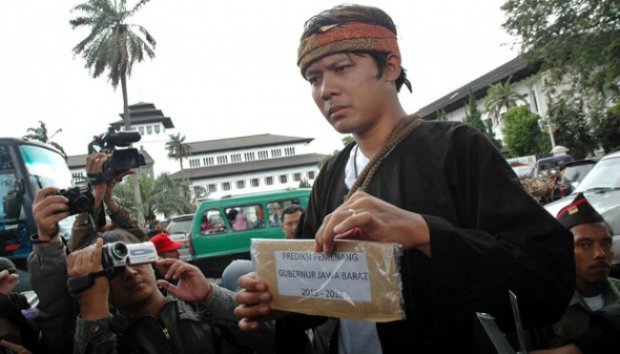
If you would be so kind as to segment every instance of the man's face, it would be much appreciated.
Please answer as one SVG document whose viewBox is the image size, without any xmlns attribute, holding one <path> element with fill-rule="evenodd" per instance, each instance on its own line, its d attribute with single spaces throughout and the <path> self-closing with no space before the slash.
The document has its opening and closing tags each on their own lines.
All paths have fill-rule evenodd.
<svg viewBox="0 0 620 354">
<path fill-rule="evenodd" d="M 180 254 L 178 250 L 174 250 L 170 251 L 160 252 L 158 254 L 160 258 L 169 258 L 180 259 Z"/>
<path fill-rule="evenodd" d="M 294 238 L 294 234 L 302 214 L 301 210 L 296 212 L 288 214 L 284 214 L 282 226 L 285 234 L 285 237 L 288 239 Z"/>
<path fill-rule="evenodd" d="M 312 94 L 315 102 L 328 122 L 340 133 L 354 133 L 361 134 L 369 128 L 376 124 L 386 112 L 386 108 L 393 103 L 389 94 L 390 90 L 395 90 L 395 83 L 387 81 L 384 77 L 377 78 L 378 68 L 373 58 L 365 54 L 361 55 L 346 53 L 340 53 L 327 56 L 310 65 L 304 74 L 312 86 Z"/>
<path fill-rule="evenodd" d="M 571 228 L 574 238 L 574 250 L 576 266 L 577 288 L 586 287 L 598 285 L 606 280 L 610 270 L 610 265 L 614 255 L 612 247 L 612 240 L 610 232 L 604 223 L 586 223 L 575 226 Z"/>
<path fill-rule="evenodd" d="M 154 271 L 150 264 L 135 266 L 125 266 L 124 270 L 119 274 L 110 280 L 110 294 L 111 302 L 122 311 L 127 312 L 139 312 L 152 298 L 155 293 L 159 291 L 157 287 Z"/>
</svg>

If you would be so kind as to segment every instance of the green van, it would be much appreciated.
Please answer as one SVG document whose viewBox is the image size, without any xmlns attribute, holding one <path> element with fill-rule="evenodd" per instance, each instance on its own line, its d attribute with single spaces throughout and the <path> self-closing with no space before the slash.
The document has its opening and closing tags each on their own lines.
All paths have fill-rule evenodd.
<svg viewBox="0 0 620 354">
<path fill-rule="evenodd" d="M 250 259 L 249 251 L 252 238 L 284 238 L 284 233 L 282 229 L 282 211 L 290 205 L 296 204 L 306 208 L 311 188 L 300 188 L 223 197 L 219 199 L 201 201 L 193 220 L 190 235 L 190 250 L 192 254 L 192 263 L 199 267 L 208 277 L 219 278 L 223 270 L 233 259 Z"/>
</svg>

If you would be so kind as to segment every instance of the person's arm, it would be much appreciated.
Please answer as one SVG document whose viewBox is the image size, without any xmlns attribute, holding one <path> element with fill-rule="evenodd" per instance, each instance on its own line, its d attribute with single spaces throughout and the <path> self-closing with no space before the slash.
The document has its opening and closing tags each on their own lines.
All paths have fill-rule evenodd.
<svg viewBox="0 0 620 354">
<path fill-rule="evenodd" d="M 42 345 L 47 348 L 57 348 L 58 352 L 71 352 L 73 337 L 75 314 L 75 302 L 68 294 L 66 283 L 67 279 L 66 266 L 66 250 L 60 238 L 58 222 L 68 216 L 67 198 L 55 194 L 59 190 L 55 188 L 45 188 L 38 192 L 33 203 L 33 216 L 39 232 L 31 237 L 33 250 L 29 256 L 27 262 L 32 286 L 38 297 L 39 303 L 37 307 L 39 311 L 35 319 L 42 332 Z"/>
<path fill-rule="evenodd" d="M 110 329 L 113 319 L 108 305 L 109 285 L 109 279 L 105 276 L 96 277 L 92 286 L 76 295 L 79 301 L 80 313 L 76 322 L 75 344 L 74 353 L 116 353 L 116 336 Z M 69 277 L 76 277 L 96 273 L 103 269 L 101 263 L 103 240 L 99 238 L 95 244 L 74 252 L 67 257 L 67 273 Z"/>
<path fill-rule="evenodd" d="M 235 301 L 235 293 L 210 283 L 199 269 L 193 265 L 176 259 L 167 258 L 157 261 L 157 267 L 167 268 L 164 278 L 157 281 L 159 286 L 171 294 L 184 301 L 195 304 L 199 312 L 204 318 L 214 322 L 218 327 L 234 336 L 238 344 L 262 351 L 273 351 L 273 327 L 268 323 L 256 324 L 252 332 L 243 332 L 237 325 L 237 319 L 234 312 L 237 305 Z M 173 285 L 166 280 L 178 280 L 177 284 Z"/>
</svg>

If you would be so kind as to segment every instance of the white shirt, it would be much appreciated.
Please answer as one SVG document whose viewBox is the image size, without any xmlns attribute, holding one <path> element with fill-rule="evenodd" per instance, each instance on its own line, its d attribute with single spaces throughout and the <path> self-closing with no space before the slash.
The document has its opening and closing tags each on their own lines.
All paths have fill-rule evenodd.
<svg viewBox="0 0 620 354">
<path fill-rule="evenodd" d="M 375 322 L 344 319 L 339 319 L 338 350 L 339 354 L 381 354 L 382 350 Z M 358 175 L 368 163 L 369 159 L 355 146 L 351 151 L 349 159 L 345 168 L 345 185 L 350 189 Z"/>
</svg>

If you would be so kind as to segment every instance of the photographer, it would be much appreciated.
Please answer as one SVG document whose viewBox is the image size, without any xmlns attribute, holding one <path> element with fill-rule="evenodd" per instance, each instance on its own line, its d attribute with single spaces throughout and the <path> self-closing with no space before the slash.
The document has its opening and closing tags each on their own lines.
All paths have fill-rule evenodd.
<svg viewBox="0 0 620 354">
<path fill-rule="evenodd" d="M 38 192 L 33 203 L 33 216 L 39 232 L 31 237 L 33 251 L 28 258 L 28 268 L 31 275 L 31 283 L 39 298 L 38 313 L 36 321 L 41 330 L 43 346 L 55 353 L 71 353 L 75 323 L 75 316 L 78 312 L 76 301 L 69 296 L 66 284 L 66 257 L 68 251 L 59 233 L 58 222 L 70 215 L 70 201 L 66 194 L 59 195 L 60 190 L 56 188 L 46 188 Z M 126 171 L 108 181 L 92 186 L 92 195 L 87 194 L 90 205 L 81 205 L 79 209 L 87 209 L 91 211 L 78 214 L 74 223 L 71 237 L 68 242 L 68 250 L 74 250 L 93 243 L 98 235 L 98 223 L 101 218 L 105 219 L 103 203 L 105 204 L 115 227 L 124 228 L 141 239 L 145 238 L 144 233 L 133 218 L 112 198 L 112 191 L 117 182 L 131 171 Z M 88 174 L 100 174 L 109 156 L 104 153 L 95 153 L 88 156 L 86 169 Z M 77 193 L 72 193 L 73 197 L 83 197 Z"/>
<path fill-rule="evenodd" d="M 92 214 L 86 213 L 82 213 L 77 216 L 73 226 L 71 238 L 68 242 L 69 251 L 73 251 L 93 243 L 97 236 L 100 229 L 109 229 L 120 228 L 126 230 L 135 236 L 140 240 L 147 240 L 146 235 L 135 219 L 123 208 L 117 202 L 113 196 L 113 190 L 117 183 L 125 176 L 134 172 L 132 170 L 128 170 L 114 177 L 107 181 L 102 181 L 101 176 L 104 164 L 109 160 L 109 156 L 105 153 L 100 152 L 88 155 L 86 165 L 86 170 L 89 177 L 92 176 L 91 186 L 94 199 L 94 206 Z M 112 225 L 105 225 L 105 209 L 107 209 L 107 213 L 112 221 Z"/>
<path fill-rule="evenodd" d="M 270 351 L 273 336 L 269 328 L 264 327 L 257 333 L 245 333 L 238 329 L 233 311 L 236 305 L 233 293 L 208 282 L 200 270 L 194 266 L 175 259 L 158 260 L 156 266 L 167 268 L 165 279 L 178 281 L 176 287 L 165 280 L 156 281 L 152 266 L 148 264 L 120 267 L 111 278 L 103 276 L 96 278 L 93 286 L 78 294 L 80 302 L 80 315 L 76 323 L 75 353 L 103 352 L 108 353 L 164 352 L 185 353 L 243 353 L 255 350 Z M 111 242 L 136 243 L 135 238 L 122 230 L 113 230 L 108 232 L 93 245 L 70 254 L 67 260 L 68 276 L 73 277 L 96 273 L 102 270 L 102 244 Z M 164 296 L 158 289 L 158 285 L 167 290 L 170 295 Z M 111 314 L 108 301 L 117 309 L 116 315 Z"/>
</svg>

